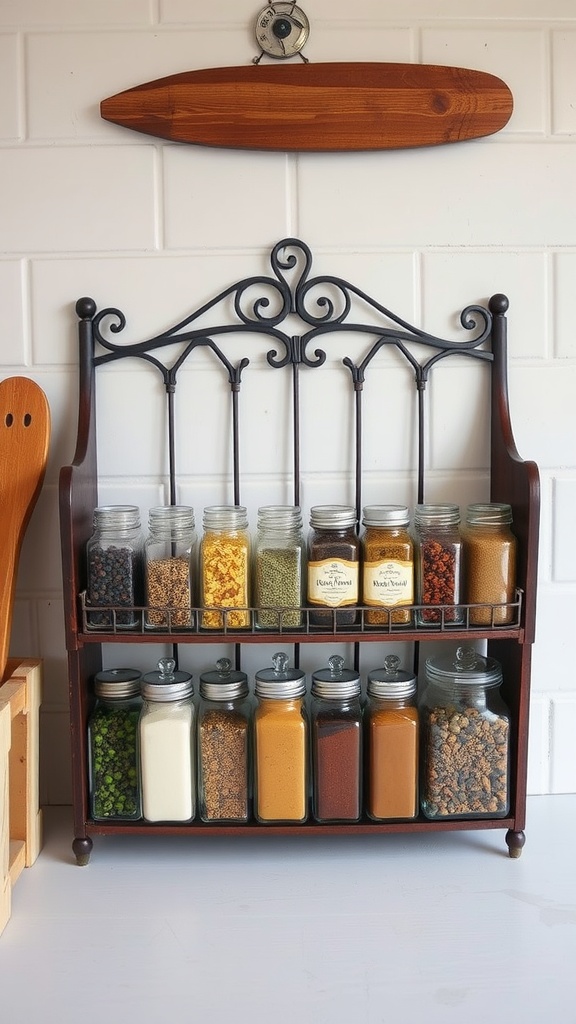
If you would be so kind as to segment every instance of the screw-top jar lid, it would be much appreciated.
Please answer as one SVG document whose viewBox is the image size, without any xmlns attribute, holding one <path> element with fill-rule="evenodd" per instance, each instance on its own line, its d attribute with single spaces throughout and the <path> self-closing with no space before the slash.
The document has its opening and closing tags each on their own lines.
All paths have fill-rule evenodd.
<svg viewBox="0 0 576 1024">
<path fill-rule="evenodd" d="M 426 674 L 429 681 L 440 685 L 477 686 L 491 687 L 500 685 L 502 681 L 502 669 L 500 663 L 494 658 L 481 656 L 473 647 L 465 646 L 459 646 L 455 652 L 426 659 Z"/>
<path fill-rule="evenodd" d="M 414 521 L 416 526 L 440 526 L 457 525 L 460 521 L 460 510 L 458 505 L 449 503 L 443 504 L 420 504 L 415 506 L 414 513 Z"/>
<path fill-rule="evenodd" d="M 306 690 L 305 674 L 302 670 L 295 668 L 288 668 L 288 656 L 283 652 L 278 652 L 272 658 L 273 667 L 257 671 L 255 675 L 255 692 L 257 696 L 274 699 L 282 699 L 299 697 L 304 695 Z"/>
<path fill-rule="evenodd" d="M 248 525 L 248 519 L 246 507 L 238 505 L 215 505 L 205 507 L 203 513 L 203 525 L 206 530 L 218 529 L 225 530 L 237 530 L 246 529 Z"/>
<path fill-rule="evenodd" d="M 106 530 L 118 529 L 125 530 L 139 528 L 141 524 L 139 507 L 134 505 L 109 505 L 105 506 L 99 506 L 93 510 L 93 524 L 95 529 Z"/>
<path fill-rule="evenodd" d="M 363 515 L 362 524 L 366 526 L 378 527 L 381 526 L 401 526 L 409 524 L 409 511 L 407 506 L 403 505 L 387 504 L 389 505 L 375 505 L 363 507 Z"/>
<path fill-rule="evenodd" d="M 352 506 L 344 505 L 318 505 L 312 507 L 310 511 L 310 526 L 315 529 L 340 529 L 356 525 L 357 521 L 356 509 Z"/>
<path fill-rule="evenodd" d="M 144 675 L 141 681 L 141 694 L 147 700 L 164 702 L 183 699 L 193 694 L 193 684 L 191 674 L 181 670 L 175 670 L 175 661 L 170 658 L 161 658 L 158 662 L 158 669 Z"/>
<path fill-rule="evenodd" d="M 513 521 L 511 504 L 503 503 L 474 503 L 467 506 L 466 515 L 466 522 L 471 525 L 483 525 L 487 526 L 509 524 Z"/>
<path fill-rule="evenodd" d="M 330 699 L 352 698 L 358 696 L 361 690 L 361 683 L 359 675 L 356 671 L 344 668 L 344 659 L 338 655 L 333 655 L 328 660 L 328 668 L 318 670 L 313 673 L 312 678 L 311 693 L 315 696 Z"/>
<path fill-rule="evenodd" d="M 216 663 L 216 669 L 200 674 L 200 695 L 207 699 L 217 701 L 226 701 L 246 696 L 248 692 L 248 682 L 246 673 L 239 670 L 232 670 L 232 664 L 229 658 L 219 658 Z"/>
<path fill-rule="evenodd" d="M 172 534 L 183 533 L 194 530 L 195 524 L 194 511 L 192 507 L 186 506 L 170 505 L 172 506 L 158 506 L 149 509 L 149 528 L 153 532 Z"/>
<path fill-rule="evenodd" d="M 415 694 L 417 686 L 417 679 L 413 672 L 400 669 L 400 658 L 395 655 L 389 655 L 384 659 L 383 668 L 372 670 L 367 677 L 367 691 L 368 695 L 390 700 L 408 698 Z"/>
<path fill-rule="evenodd" d="M 102 670 L 94 676 L 94 691 L 96 696 L 108 699 L 121 699 L 139 694 L 141 674 L 139 670 L 127 668 L 117 668 L 119 669 Z"/>
</svg>

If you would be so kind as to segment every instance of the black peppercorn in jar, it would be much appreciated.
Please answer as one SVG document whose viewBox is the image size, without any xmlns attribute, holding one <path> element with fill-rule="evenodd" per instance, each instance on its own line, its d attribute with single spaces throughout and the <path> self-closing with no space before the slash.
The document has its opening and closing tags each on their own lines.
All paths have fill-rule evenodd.
<svg viewBox="0 0 576 1024">
<path fill-rule="evenodd" d="M 308 542 L 308 575 L 307 600 L 312 609 L 309 613 L 309 624 L 331 628 L 335 625 L 349 625 L 357 622 L 357 610 L 359 587 L 360 542 L 356 532 L 357 519 L 355 507 L 343 505 L 320 505 L 311 507 L 310 518 L 311 531 Z"/>
<path fill-rule="evenodd" d="M 252 711 L 246 673 L 232 670 L 230 659 L 222 658 L 216 662 L 216 670 L 203 673 L 200 677 L 200 703 L 198 715 L 198 789 L 200 818 L 206 822 L 217 821 L 240 822 L 247 821 L 251 811 L 251 729 Z"/>
<path fill-rule="evenodd" d="M 113 669 L 100 672 L 95 676 L 94 687 L 96 702 L 88 724 L 88 746 L 90 805 L 90 812 L 93 820 L 137 820 L 142 816 L 138 737 L 138 724 L 142 701 L 140 695 L 140 671 L 129 669 Z"/>
<path fill-rule="evenodd" d="M 143 541 L 138 507 L 130 505 L 100 506 L 94 510 L 93 519 L 94 531 L 87 545 L 87 588 L 88 626 L 104 630 L 129 629 L 138 625 L 138 616 L 133 609 L 140 597 L 142 573 Z"/>
<path fill-rule="evenodd" d="M 423 606 L 416 613 L 417 624 L 422 626 L 447 625 L 459 625 L 464 623 L 464 609 L 459 605 L 463 598 L 463 543 L 459 528 L 460 518 L 459 506 L 452 504 L 427 505 L 422 504 L 415 507 L 414 524 L 416 542 L 415 557 L 417 604 Z"/>
<path fill-rule="evenodd" d="M 422 746 L 421 805 L 423 813 L 430 819 L 455 818 L 505 818 L 509 806 L 510 714 L 499 693 L 502 677 L 501 665 L 495 659 L 483 657 L 470 647 L 459 647 L 455 653 L 426 659 L 426 687 L 422 695 L 420 706 Z"/>
</svg>

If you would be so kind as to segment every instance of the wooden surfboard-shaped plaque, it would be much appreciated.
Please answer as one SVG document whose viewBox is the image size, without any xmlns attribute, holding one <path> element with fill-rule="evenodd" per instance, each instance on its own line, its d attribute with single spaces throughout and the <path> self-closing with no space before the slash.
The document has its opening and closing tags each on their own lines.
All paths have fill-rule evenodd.
<svg viewBox="0 0 576 1024">
<path fill-rule="evenodd" d="M 101 101 L 101 117 L 115 124 L 170 141 L 217 147 L 285 151 L 354 151 L 400 149 L 437 145 L 483 137 L 497 132 L 507 124 L 513 109 L 513 97 L 507 85 L 494 75 L 480 71 L 440 65 L 360 62 L 276 65 L 256 65 L 198 70 L 177 74 L 131 88 Z"/>
</svg>

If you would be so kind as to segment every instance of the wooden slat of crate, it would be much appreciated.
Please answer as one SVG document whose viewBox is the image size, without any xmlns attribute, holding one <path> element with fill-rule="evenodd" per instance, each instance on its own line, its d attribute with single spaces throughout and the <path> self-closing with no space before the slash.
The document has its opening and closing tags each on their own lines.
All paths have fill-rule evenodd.
<svg viewBox="0 0 576 1024">
<path fill-rule="evenodd" d="M 12 659 L 8 664 L 8 672 L 5 683 L 0 688 L 0 934 L 9 919 L 11 912 L 11 891 L 23 868 L 31 866 L 40 852 L 42 841 L 42 816 L 39 804 L 39 712 L 42 696 L 41 661 Z"/>
</svg>

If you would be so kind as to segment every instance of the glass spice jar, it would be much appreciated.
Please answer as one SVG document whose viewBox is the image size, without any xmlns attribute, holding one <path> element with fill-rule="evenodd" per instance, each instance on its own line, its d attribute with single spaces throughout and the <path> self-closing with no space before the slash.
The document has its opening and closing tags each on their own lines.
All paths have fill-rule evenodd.
<svg viewBox="0 0 576 1024">
<path fill-rule="evenodd" d="M 330 629 L 335 625 L 350 625 L 357 622 L 357 610 L 359 587 L 360 542 L 356 532 L 357 520 L 355 507 L 343 505 L 320 505 L 311 507 L 308 549 L 307 600 L 312 609 L 309 613 L 309 624 Z"/>
<path fill-rule="evenodd" d="M 287 506 L 271 505 L 258 508 L 257 533 L 254 546 L 254 602 L 256 609 L 256 627 L 278 629 L 297 628 L 302 625 L 303 617 L 301 609 L 304 602 L 304 579 L 305 549 L 303 536 L 301 509 L 297 506 Z"/>
<path fill-rule="evenodd" d="M 498 818 L 507 816 L 509 805 L 510 719 L 509 712 L 499 693 L 502 677 L 501 665 L 494 659 L 483 657 L 470 647 L 459 647 L 455 653 L 426 659 L 426 685 L 420 704 L 422 739 L 421 808 L 429 819 L 456 818 Z"/>
<path fill-rule="evenodd" d="M 393 654 L 384 659 L 384 668 L 371 671 L 367 678 L 367 700 L 364 714 L 366 743 L 366 811 L 373 820 L 410 820 L 418 815 L 419 720 L 416 704 L 417 681 L 414 674 L 400 669 L 400 659 Z"/>
<path fill-rule="evenodd" d="M 459 604 L 463 599 L 463 543 L 459 528 L 460 518 L 459 506 L 452 504 L 437 504 L 433 505 L 417 505 L 414 512 L 415 548 L 415 568 L 417 604 L 435 606 L 430 608 L 422 607 L 416 613 L 417 624 L 421 626 L 442 625 L 461 625 L 464 621 L 464 610 Z"/>
<path fill-rule="evenodd" d="M 469 612 L 470 625 L 501 625 L 511 623 L 514 618 L 514 608 L 512 604 L 515 598 L 517 541 L 509 525 L 513 522 L 511 505 L 504 503 L 476 503 L 468 505 L 463 531 L 466 590 L 466 602 L 471 605 L 486 605 L 498 607 L 470 607 Z"/>
<path fill-rule="evenodd" d="M 249 597 L 250 569 L 250 542 L 246 507 L 241 506 L 222 505 L 205 507 L 203 517 L 203 535 L 200 546 L 200 602 L 202 606 L 201 626 L 208 629 L 228 629 L 245 628 L 250 625 Z M 222 612 L 216 609 L 231 609 Z"/>
<path fill-rule="evenodd" d="M 257 703 L 254 718 L 255 771 L 255 815 L 258 821 L 263 823 L 283 821 L 304 822 L 308 814 L 308 720 L 304 700 L 306 688 L 305 673 L 298 668 L 288 669 L 288 656 L 280 651 L 272 657 L 273 666 L 255 673 L 255 692 Z"/>
<path fill-rule="evenodd" d="M 138 725 L 142 702 L 140 695 L 140 671 L 122 668 L 98 672 L 94 679 L 94 690 L 96 701 L 88 723 L 88 740 L 90 815 L 95 820 L 138 820 L 142 815 L 138 737 Z"/>
<path fill-rule="evenodd" d="M 179 627 L 188 627 L 192 626 L 193 577 L 196 555 L 196 534 L 193 508 L 185 506 L 162 506 L 149 509 L 149 532 L 144 545 L 144 555 L 147 610 L 145 620 L 146 627 L 152 629 L 163 629 Z"/>
<path fill-rule="evenodd" d="M 414 600 L 414 564 L 413 541 L 408 531 L 409 511 L 405 505 L 374 505 L 363 508 L 363 522 L 365 529 L 361 539 L 363 571 L 363 604 L 371 607 L 365 614 L 365 623 L 369 625 L 386 625 L 390 622 L 397 625 L 410 625 L 413 612 L 405 607 L 412 605 Z"/>
<path fill-rule="evenodd" d="M 144 701 L 139 721 L 143 814 L 146 821 L 189 821 L 194 818 L 196 788 L 193 683 L 190 673 L 176 669 L 174 659 L 160 658 L 157 670 L 143 675 L 141 683 L 141 692 Z"/>
<path fill-rule="evenodd" d="M 318 822 L 357 821 L 361 817 L 362 799 L 362 712 L 360 697 L 361 685 L 359 673 L 344 668 L 344 659 L 336 654 L 328 659 L 328 668 L 313 672 L 311 690 L 311 732 L 313 815 Z"/>
<path fill-rule="evenodd" d="M 233 672 L 229 658 L 220 658 L 216 664 L 216 670 L 203 673 L 200 677 L 200 700 L 197 734 L 199 815 L 204 822 L 216 821 L 241 822 L 249 820 L 251 809 L 251 727 L 252 711 L 246 674 L 238 670 Z"/>
<path fill-rule="evenodd" d="M 88 611 L 87 622 L 89 627 L 104 630 L 129 629 L 138 625 L 139 618 L 134 609 L 141 596 L 143 538 L 138 507 L 131 505 L 118 505 L 97 507 L 93 514 L 93 533 L 87 544 L 87 591 L 86 600 Z M 94 612 L 94 608 L 103 609 Z"/>
</svg>

